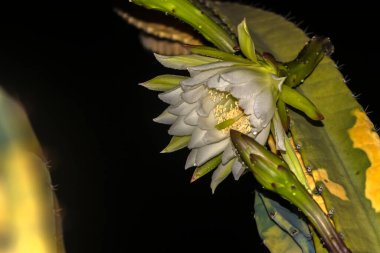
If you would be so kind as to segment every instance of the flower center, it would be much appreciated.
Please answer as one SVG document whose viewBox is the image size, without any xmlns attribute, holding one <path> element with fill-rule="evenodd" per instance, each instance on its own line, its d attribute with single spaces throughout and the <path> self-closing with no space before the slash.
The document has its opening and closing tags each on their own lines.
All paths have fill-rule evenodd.
<svg viewBox="0 0 380 253">
<path fill-rule="evenodd" d="M 228 133 L 232 129 L 246 134 L 251 132 L 252 128 L 248 116 L 244 114 L 243 110 L 239 107 L 238 102 L 232 95 L 226 92 L 221 92 L 210 88 L 209 93 L 211 100 L 217 103 L 213 110 L 213 113 L 217 123 L 214 127 L 224 133 Z"/>
</svg>

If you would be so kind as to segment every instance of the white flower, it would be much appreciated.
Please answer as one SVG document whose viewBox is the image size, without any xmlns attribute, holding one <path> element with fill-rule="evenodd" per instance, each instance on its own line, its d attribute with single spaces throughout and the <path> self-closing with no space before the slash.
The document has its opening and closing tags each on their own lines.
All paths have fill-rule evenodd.
<svg viewBox="0 0 380 253">
<path fill-rule="evenodd" d="M 197 167 L 192 178 L 192 182 L 215 168 L 212 177 L 211 187 L 213 192 L 219 183 L 225 179 L 231 172 L 236 180 L 243 174 L 245 167 L 235 154 L 229 135 L 231 129 L 250 135 L 263 145 L 267 142 L 272 123 L 278 149 L 284 149 L 283 139 L 284 135 L 281 123 L 276 112 L 276 103 L 285 78 L 276 76 L 273 70 L 262 62 L 258 61 L 254 52 L 254 45 L 244 25 L 239 27 L 239 41 L 242 52 L 249 55 L 249 60 L 233 55 L 227 57 L 234 60 L 222 60 L 226 57 L 214 58 L 195 54 L 183 56 L 168 56 L 156 55 L 157 60 L 167 67 L 189 71 L 190 77 L 180 81 L 178 86 L 160 94 L 159 98 L 170 105 L 161 115 L 154 119 L 155 122 L 171 125 L 168 131 L 169 135 L 178 136 L 170 143 L 176 146 L 175 150 L 186 145 L 191 150 L 184 168 Z"/>
</svg>

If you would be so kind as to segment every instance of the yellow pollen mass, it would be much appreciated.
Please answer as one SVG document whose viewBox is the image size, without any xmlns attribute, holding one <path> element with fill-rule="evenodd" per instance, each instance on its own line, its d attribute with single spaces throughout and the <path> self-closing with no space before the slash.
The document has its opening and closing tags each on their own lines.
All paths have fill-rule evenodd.
<svg viewBox="0 0 380 253">
<path fill-rule="evenodd" d="M 212 101 L 218 103 L 213 110 L 214 116 L 218 124 L 222 123 L 228 120 L 232 120 L 233 123 L 220 130 L 225 133 L 226 133 L 233 129 L 246 134 L 252 131 L 252 127 L 248 116 L 244 114 L 244 111 L 239 107 L 238 102 L 231 94 L 210 89 L 209 94 Z"/>
</svg>

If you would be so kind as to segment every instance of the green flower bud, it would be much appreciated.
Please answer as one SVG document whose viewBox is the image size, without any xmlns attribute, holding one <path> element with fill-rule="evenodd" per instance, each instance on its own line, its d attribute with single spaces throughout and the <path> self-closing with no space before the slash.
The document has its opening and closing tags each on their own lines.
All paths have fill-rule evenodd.
<svg viewBox="0 0 380 253">
<path fill-rule="evenodd" d="M 250 137 L 234 130 L 231 130 L 230 134 L 232 142 L 240 155 L 240 157 L 252 172 L 257 181 L 265 188 L 276 193 L 296 206 L 301 210 L 313 225 L 323 239 L 329 251 L 335 253 L 350 253 L 351 251 L 347 248 L 339 234 L 335 230 L 329 219 L 323 212 L 307 191 L 290 170 L 285 162 L 277 156 L 266 149 Z"/>
</svg>

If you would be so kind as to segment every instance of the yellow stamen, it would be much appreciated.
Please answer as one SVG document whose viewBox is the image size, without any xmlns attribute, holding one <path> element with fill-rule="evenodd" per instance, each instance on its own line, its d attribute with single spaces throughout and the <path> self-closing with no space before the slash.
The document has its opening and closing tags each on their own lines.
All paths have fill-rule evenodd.
<svg viewBox="0 0 380 253">
<path fill-rule="evenodd" d="M 252 128 L 248 116 L 244 114 L 244 111 L 239 107 L 238 102 L 232 95 L 226 92 L 221 92 L 210 88 L 209 93 L 210 97 L 214 102 L 218 103 L 213 110 L 214 116 L 216 118 L 217 122 L 216 128 L 222 132 L 226 133 L 233 129 L 246 134 L 251 132 Z"/>
</svg>

